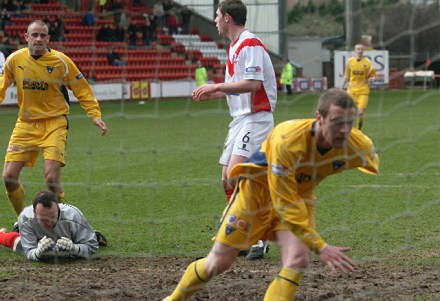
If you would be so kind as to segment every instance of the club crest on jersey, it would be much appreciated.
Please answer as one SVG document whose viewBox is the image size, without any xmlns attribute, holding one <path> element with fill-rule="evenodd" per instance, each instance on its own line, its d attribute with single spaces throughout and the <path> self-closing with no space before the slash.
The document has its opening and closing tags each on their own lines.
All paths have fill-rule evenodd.
<svg viewBox="0 0 440 301">
<path fill-rule="evenodd" d="M 347 162 L 336 160 L 335 159 L 332 163 L 333 172 L 334 171 L 335 171 L 339 169 L 345 165 L 346 163 Z"/>
<path fill-rule="evenodd" d="M 226 225 L 225 230 L 225 234 L 228 235 L 232 233 L 236 230 L 235 228 L 229 225 Z"/>
<path fill-rule="evenodd" d="M 237 230 L 237 228 L 243 231 L 249 232 L 250 224 L 244 220 L 242 219 L 237 218 L 237 216 L 232 214 L 231 214 L 226 218 L 226 222 L 225 231 L 226 235 L 228 235 Z"/>
<path fill-rule="evenodd" d="M 78 80 L 82 78 L 83 78 L 83 74 L 82 73 L 78 73 L 80 74 L 76 75 L 76 79 Z"/>
<path fill-rule="evenodd" d="M 272 173 L 273 173 L 279 176 L 287 176 L 289 173 L 289 169 L 284 167 L 280 165 L 275 165 L 277 164 L 272 163 L 272 169 L 271 167 Z"/>
<path fill-rule="evenodd" d="M 237 228 L 238 228 L 244 231 L 248 232 L 250 227 L 249 224 L 249 223 L 242 219 L 238 219 L 236 223 Z"/>
<path fill-rule="evenodd" d="M 227 221 L 228 219 L 228 223 L 234 224 L 237 218 L 236 216 L 231 214 L 230 216 L 229 214 Z"/>
<path fill-rule="evenodd" d="M 53 72 L 54 68 L 53 66 L 46 66 L 46 68 L 49 74 L 51 74 Z"/>
<path fill-rule="evenodd" d="M 261 67 L 257 66 L 249 66 L 251 67 L 247 67 L 245 70 L 245 72 L 261 72 Z"/>
<path fill-rule="evenodd" d="M 7 151 L 12 152 L 17 152 L 19 151 L 19 147 L 14 145 L 8 145 Z"/>
</svg>

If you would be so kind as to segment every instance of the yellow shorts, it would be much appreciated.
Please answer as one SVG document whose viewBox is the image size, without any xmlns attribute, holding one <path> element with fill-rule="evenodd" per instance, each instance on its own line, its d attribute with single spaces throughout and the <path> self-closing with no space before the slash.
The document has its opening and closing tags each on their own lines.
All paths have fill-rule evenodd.
<svg viewBox="0 0 440 301">
<path fill-rule="evenodd" d="M 225 208 L 215 240 L 229 246 L 240 249 L 247 249 L 254 244 L 263 236 L 272 241 L 276 241 L 275 231 L 284 230 L 290 230 L 284 226 L 276 215 L 270 198 L 269 191 L 257 182 L 242 178 L 238 183 L 229 205 Z"/>
<path fill-rule="evenodd" d="M 60 116 L 59 117 L 30 121 L 17 120 L 17 122 L 10 138 L 5 160 L 5 162 L 25 162 L 25 166 L 34 166 L 36 160 L 41 149 L 42 150 L 44 160 L 53 160 L 61 162 L 63 167 L 65 164 L 65 151 L 67 138 L 68 124 L 67 116 Z"/>
<path fill-rule="evenodd" d="M 366 94 L 350 93 L 357 107 L 357 108 L 361 108 L 365 110 L 366 109 L 368 105 L 369 96 L 370 95 Z"/>
</svg>

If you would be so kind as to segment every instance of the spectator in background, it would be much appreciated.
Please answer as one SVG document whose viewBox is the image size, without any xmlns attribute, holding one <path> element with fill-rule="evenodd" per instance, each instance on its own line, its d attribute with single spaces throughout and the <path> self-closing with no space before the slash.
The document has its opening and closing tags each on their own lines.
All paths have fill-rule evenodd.
<svg viewBox="0 0 440 301">
<path fill-rule="evenodd" d="M 137 39 L 138 27 L 135 21 L 133 20 L 131 20 L 127 30 L 127 32 L 129 40 L 129 44 L 132 48 L 133 47 L 137 46 Z"/>
<path fill-rule="evenodd" d="M 46 25 L 50 30 L 51 23 L 50 19 L 46 16 L 42 21 L 46 24 Z"/>
<path fill-rule="evenodd" d="M 164 16 L 164 25 L 169 31 L 168 24 L 168 17 L 170 16 L 172 9 L 173 11 L 174 5 L 174 1 L 172 0 L 163 0 Z"/>
<path fill-rule="evenodd" d="M 20 9 L 20 3 L 16 0 L 12 0 L 14 1 L 9 1 L 9 3 L 7 9 L 11 16 L 16 17 L 22 17 L 23 15 Z"/>
<path fill-rule="evenodd" d="M 195 78 L 197 87 L 202 85 L 205 84 L 206 84 L 208 77 L 207 71 L 205 67 L 203 66 L 201 61 L 199 59 L 197 62 L 197 67 L 195 70 Z"/>
<path fill-rule="evenodd" d="M 128 63 L 121 58 L 119 54 L 116 50 L 115 48 L 109 48 L 109 51 L 107 55 L 107 59 L 109 64 L 115 66 L 127 66 Z"/>
<path fill-rule="evenodd" d="M 6 58 L 12 53 L 17 50 L 21 48 L 20 41 L 21 41 L 19 36 L 12 36 L 2 41 L 1 45 L 2 45 L 4 50 L 3 52 Z"/>
<path fill-rule="evenodd" d="M 3 8 L 1 11 L 1 18 L 0 23 L 1 21 L 0 29 L 3 30 L 5 29 L 5 25 L 11 25 L 12 23 L 11 17 L 9 13 L 6 8 Z"/>
<path fill-rule="evenodd" d="M 151 22 L 149 16 L 147 15 L 145 19 L 144 23 L 139 26 L 138 31 L 142 36 L 142 41 L 144 46 L 149 46 L 154 37 L 154 30 L 151 24 Z"/>
<path fill-rule="evenodd" d="M 30 9 L 29 0 L 25 0 L 27 1 L 19 1 L 20 9 L 22 13 L 30 11 Z"/>
<path fill-rule="evenodd" d="M 8 4 L 9 0 L 1 0 L 1 4 L 0 6 L 2 10 L 5 9 L 7 10 L 8 8 Z"/>
<path fill-rule="evenodd" d="M 66 41 L 65 34 L 66 33 L 65 24 L 63 20 L 59 17 L 57 17 L 51 25 L 50 28 L 49 33 L 51 37 L 51 40 L 61 42 Z"/>
<path fill-rule="evenodd" d="M 178 23 L 176 15 L 174 10 L 170 10 L 169 13 L 169 14 L 167 17 L 167 22 L 166 26 L 168 29 L 168 34 L 173 35 L 173 34 L 177 34 L 178 30 Z"/>
<path fill-rule="evenodd" d="M 98 1 L 99 5 L 99 11 L 101 12 L 105 12 L 106 10 L 107 4 L 107 0 L 100 0 Z"/>
<path fill-rule="evenodd" d="M 3 54 L 5 57 L 5 58 L 7 57 L 6 53 L 7 53 L 5 46 L 6 46 L 6 43 L 8 43 L 8 40 L 3 30 L 0 30 L 0 50 Z"/>
<path fill-rule="evenodd" d="M 125 40 L 126 31 L 124 27 L 120 24 L 116 24 L 116 27 L 114 31 L 114 40 L 118 42 L 124 42 Z"/>
<path fill-rule="evenodd" d="M 164 19 L 165 14 L 164 9 L 162 2 L 162 0 L 156 0 L 156 2 L 153 7 L 154 25 L 154 29 L 158 28 L 162 29 L 163 28 L 165 24 Z"/>
<path fill-rule="evenodd" d="M 87 26 L 92 26 L 96 25 L 96 22 L 93 11 L 91 10 L 89 10 L 84 16 L 82 20 L 81 24 Z"/>
<path fill-rule="evenodd" d="M 290 62 L 288 58 L 285 58 L 284 61 L 285 65 L 283 67 L 282 74 L 281 72 L 280 82 L 283 86 L 283 91 L 287 91 L 287 94 L 290 95 L 292 94 L 292 85 L 294 73 L 294 68 L 292 64 Z"/>
<path fill-rule="evenodd" d="M 5 58 L 10 54 L 9 47 L 10 47 L 10 43 L 9 38 L 5 35 L 4 31 L 0 30 L 0 49 L 3 54 L 4 54 Z"/>
<path fill-rule="evenodd" d="M 190 9 L 189 9 L 187 5 L 185 5 L 181 11 L 180 11 L 182 27 L 182 34 L 188 34 L 189 32 L 190 25 L 190 21 L 192 13 Z"/>
<path fill-rule="evenodd" d="M 169 15 L 171 10 L 173 10 L 175 5 L 173 0 L 164 0 L 163 3 L 164 12 L 165 16 L 168 16 Z"/>
<path fill-rule="evenodd" d="M 216 83 L 223 83 L 225 79 L 224 76 L 224 72 L 223 74 L 220 70 L 214 69 L 213 72 L 213 82 Z"/>
<path fill-rule="evenodd" d="M 4 69 L 3 68 L 5 61 L 5 57 L 4 53 L 0 50 L 0 69 Z"/>
<path fill-rule="evenodd" d="M 108 23 L 104 23 L 98 32 L 96 39 L 98 41 L 114 41 L 114 31 Z"/>
<path fill-rule="evenodd" d="M 110 5 L 108 11 L 109 11 L 114 14 L 114 20 L 116 25 L 120 24 L 122 11 L 123 11 L 123 6 L 120 0 L 113 0 Z"/>
</svg>

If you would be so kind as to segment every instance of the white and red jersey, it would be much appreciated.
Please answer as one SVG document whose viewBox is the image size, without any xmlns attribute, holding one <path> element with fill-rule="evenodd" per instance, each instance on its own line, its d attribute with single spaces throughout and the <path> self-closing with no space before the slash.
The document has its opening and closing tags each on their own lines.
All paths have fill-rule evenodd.
<svg viewBox="0 0 440 301">
<path fill-rule="evenodd" d="M 228 61 L 226 67 L 225 83 L 236 82 L 244 79 L 249 80 L 258 80 L 262 82 L 260 89 L 255 93 L 227 94 L 227 100 L 230 113 L 232 117 L 247 115 L 262 111 L 273 112 L 277 101 L 277 87 L 274 69 L 269 55 L 261 40 L 254 34 L 245 29 L 240 35 L 237 41 L 230 44 Z"/>
</svg>

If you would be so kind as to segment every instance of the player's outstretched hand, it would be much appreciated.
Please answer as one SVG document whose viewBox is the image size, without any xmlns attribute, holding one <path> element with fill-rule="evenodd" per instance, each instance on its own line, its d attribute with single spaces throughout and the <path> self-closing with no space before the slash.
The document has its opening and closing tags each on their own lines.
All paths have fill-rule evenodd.
<svg viewBox="0 0 440 301">
<path fill-rule="evenodd" d="M 333 273 L 341 272 L 345 273 L 354 272 L 355 270 L 355 265 L 353 261 L 347 256 L 342 253 L 352 250 L 350 248 L 336 247 L 337 246 L 327 245 L 320 253 L 320 259 L 329 266 Z"/>
<path fill-rule="evenodd" d="M 74 244 L 71 239 L 65 237 L 61 237 L 63 238 L 58 239 L 56 245 L 56 253 L 60 256 L 67 256 L 71 254 L 78 254 L 79 252 L 79 247 Z"/>
<path fill-rule="evenodd" d="M 103 137 L 106 134 L 107 130 L 107 126 L 105 122 L 101 119 L 95 119 L 93 123 L 101 129 L 101 133 Z"/>
<path fill-rule="evenodd" d="M 53 252 L 56 245 L 54 241 L 50 238 L 46 236 L 44 236 L 38 243 L 36 253 L 37 257 L 41 258 L 39 257 L 46 255 L 50 255 L 52 251 Z"/>
<path fill-rule="evenodd" d="M 208 99 L 224 97 L 225 94 L 222 92 L 220 92 L 220 84 L 205 84 L 198 87 L 193 91 L 192 96 L 193 100 L 198 101 L 208 100 Z"/>
</svg>

